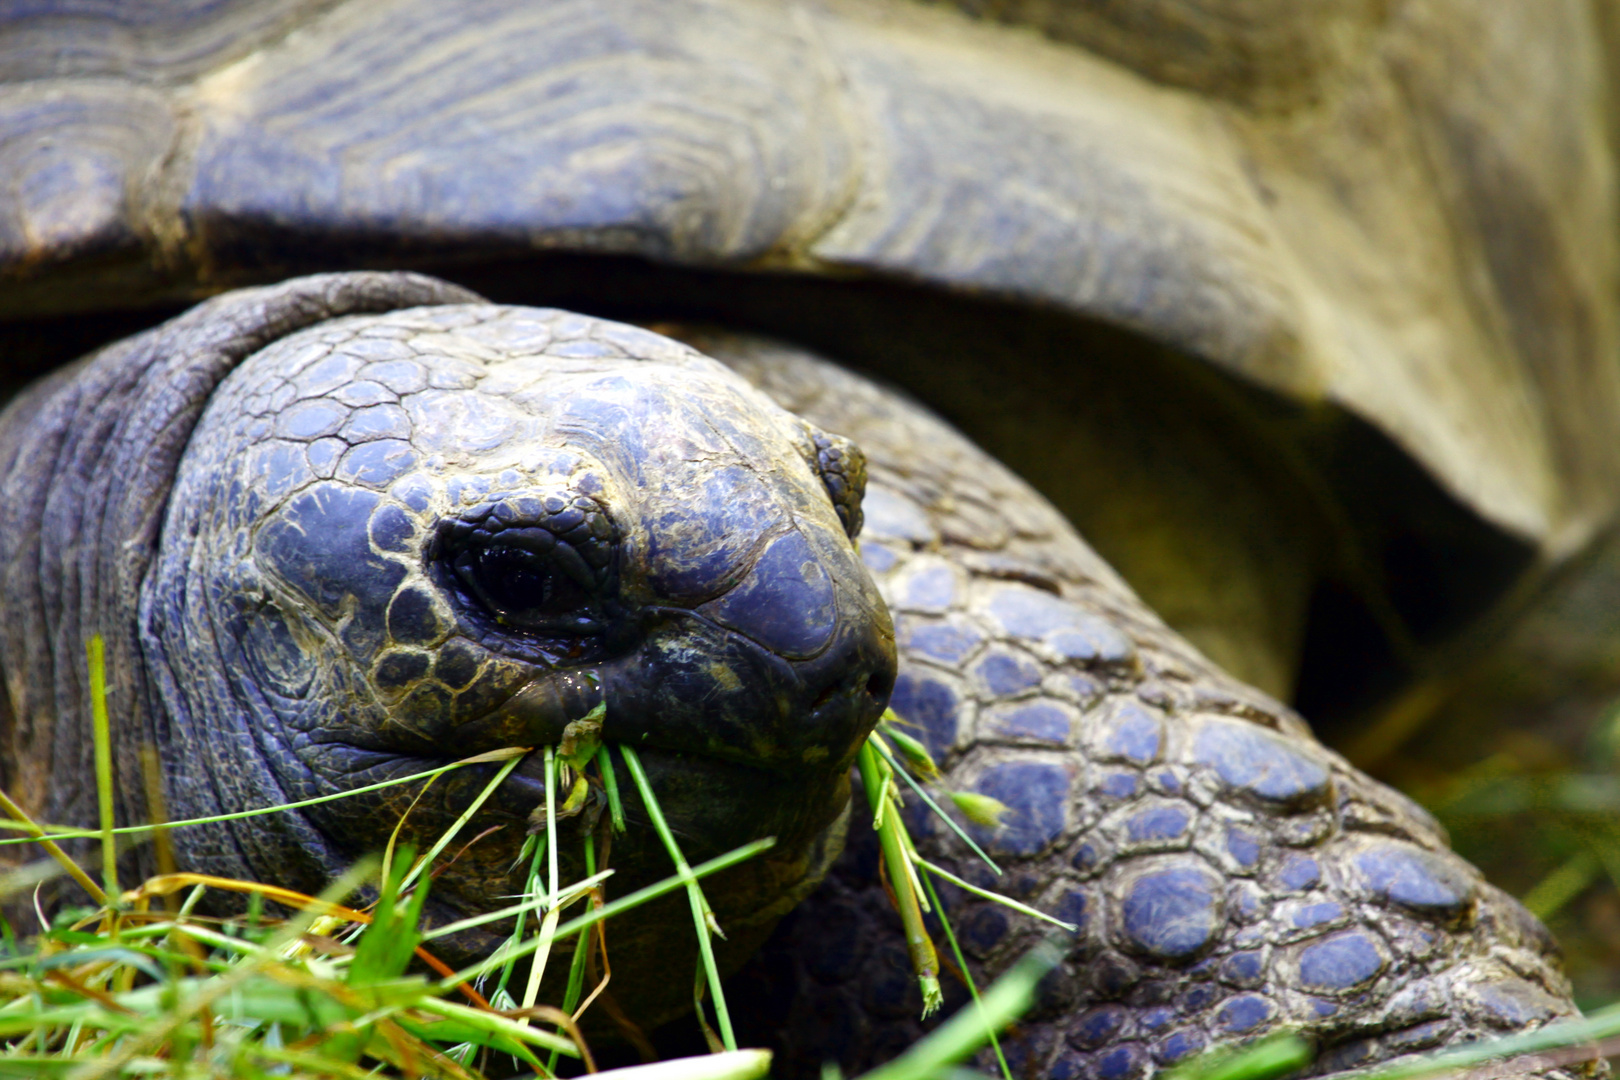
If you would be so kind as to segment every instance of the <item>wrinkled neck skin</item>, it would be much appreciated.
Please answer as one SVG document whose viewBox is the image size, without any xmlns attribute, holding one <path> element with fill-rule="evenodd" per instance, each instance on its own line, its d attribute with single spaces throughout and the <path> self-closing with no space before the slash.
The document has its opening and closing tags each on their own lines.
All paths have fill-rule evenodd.
<svg viewBox="0 0 1620 1080">
<path fill-rule="evenodd" d="M 557 312 L 461 305 L 337 319 L 284 338 L 247 359 L 218 386 L 182 458 L 159 551 L 141 594 L 139 639 L 153 687 L 172 818 L 245 810 L 349 790 L 502 747 L 556 745 L 566 724 L 606 701 L 605 740 L 637 748 L 688 858 L 695 863 L 765 835 L 779 840 L 772 852 L 717 879 L 708 889 L 737 962 L 816 881 L 840 845 L 852 755 L 883 709 L 894 678 L 894 630 L 853 546 L 864 474 L 856 449 L 783 411 L 714 361 L 648 332 Z M 175 834 L 182 866 L 313 891 L 362 855 L 380 850 L 423 785 L 415 783 L 301 810 Z M 545 787 L 537 752 L 500 787 L 457 839 L 474 842 L 434 884 L 435 920 L 502 906 L 524 883 L 513 862 Z M 657 973 L 635 971 L 636 943 L 657 939 L 685 904 L 648 907 L 615 928 L 614 991 L 634 1016 L 654 1024 L 691 1001 L 666 948 Z M 488 783 L 498 766 L 478 764 L 439 778 L 410 812 L 401 839 L 431 844 Z M 673 872 L 630 791 L 630 831 L 612 841 L 613 895 Z M 582 876 L 587 814 L 564 822 L 559 841 L 566 881 Z M 500 938 L 492 932 L 446 943 L 453 960 L 487 952 Z"/>
</svg>

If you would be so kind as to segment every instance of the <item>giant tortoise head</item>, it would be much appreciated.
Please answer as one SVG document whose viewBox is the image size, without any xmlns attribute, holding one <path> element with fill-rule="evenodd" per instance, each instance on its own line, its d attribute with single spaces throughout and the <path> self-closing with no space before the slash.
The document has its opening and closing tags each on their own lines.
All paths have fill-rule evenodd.
<svg viewBox="0 0 1620 1080">
<path fill-rule="evenodd" d="M 128 747 L 155 746 L 166 764 L 169 811 L 185 817 L 313 799 L 499 749 L 560 745 L 569 724 L 606 705 L 599 737 L 635 749 L 660 792 L 664 815 L 694 860 L 770 835 L 776 848 L 711 887 L 732 955 L 743 957 L 818 880 L 840 845 L 853 755 L 885 707 L 896 676 L 893 630 L 886 607 L 855 553 L 866 467 L 854 445 L 790 414 L 718 362 L 644 330 L 563 312 L 456 303 L 389 311 L 414 299 L 468 300 L 466 292 L 406 275 L 334 276 L 232 294 L 91 359 L 77 381 L 109 391 L 90 411 L 137 417 L 134 430 L 171 420 L 175 385 L 204 377 L 219 327 L 247 328 L 254 351 L 236 356 L 167 458 L 133 432 L 77 441 L 107 475 L 99 491 L 57 485 L 54 470 L 12 466 L 5 489 L 63 549 L 92 541 L 54 529 L 58 507 L 115 523 L 131 470 L 156 472 L 164 498 L 136 482 L 135 513 L 163 516 L 150 545 L 119 543 L 137 594 L 83 613 L 43 605 L 24 635 L 103 633 L 112 643 L 114 704 Z M 311 892 L 399 829 L 427 844 L 451 825 L 495 771 L 493 764 L 450 776 L 416 805 L 403 787 L 307 808 L 283 819 L 177 833 L 177 858 L 192 870 L 264 877 Z M 433 908 L 441 920 L 489 909 L 521 885 L 518 852 L 547 792 L 538 753 L 501 785 L 474 831 L 505 830 L 463 851 L 437 879 Z M 663 947 L 670 914 L 654 904 L 614 926 L 619 959 L 615 997 L 647 1024 L 689 1003 L 690 988 L 665 973 L 690 946 Z M 51 421 L 93 430 L 96 421 L 45 383 L 8 413 L 9 446 L 26 458 Z M 658 836 L 645 826 L 614 844 L 615 889 L 630 890 L 674 873 Z M 20 685 L 12 739 L 41 766 L 59 754 L 38 743 L 66 703 Z M 576 879 L 598 820 L 595 814 L 564 820 L 562 858 Z M 466 963 L 500 943 L 493 932 L 469 931 L 445 950 Z M 14 518 L 8 551 L 19 555 L 33 529 Z M 646 826 L 646 811 L 631 787 L 629 815 Z"/>
<path fill-rule="evenodd" d="M 1022 868 L 1011 888 L 1087 923 L 1028 1045 L 1029 1068 L 1136 1078 L 1202 1045 L 1296 1023 L 1348 1064 L 1547 1019 L 1569 1008 L 1540 928 L 1451 857 L 1428 817 L 1320 749 L 1279 697 L 1367 760 L 1389 752 L 1472 654 L 1612 527 L 1620 478 L 1615 216 L 1605 9 L 1594 3 L 1055 3 L 467 2 L 280 3 L 31 6 L 0 34 L 0 310 L 16 383 L 95 345 L 144 331 L 21 396 L 0 428 L 8 787 L 53 819 L 89 819 L 78 638 L 104 633 L 128 730 L 163 747 L 171 801 L 234 805 L 311 793 L 505 744 L 555 741 L 565 721 L 607 698 L 610 739 L 641 747 L 698 851 L 773 832 L 778 852 L 731 887 L 739 958 L 833 857 L 850 753 L 889 693 L 962 785 L 1012 804 L 1009 827 L 983 840 Z M 890 1052 L 909 1003 L 827 961 L 801 918 L 772 946 L 803 978 L 780 1031 L 824 1031 L 850 1065 Z M 384 797 L 193 843 L 196 865 L 289 865 L 313 883 L 374 841 L 405 800 Z M 478 906 L 508 888 L 505 863 L 537 792 L 521 770 L 498 799 L 509 826 L 442 879 L 444 903 Z M 859 849 L 816 900 L 853 927 L 877 921 Z M 1028 935 L 973 911 L 975 960 L 996 971 Z M 407 270 L 444 277 L 340 275 L 228 295 L 152 330 L 189 301 L 296 274 Z M 441 781 L 420 825 L 453 818 L 482 780 Z M 1029 482 L 1018 480 L 922 408 L 937 410 Z M 861 453 L 873 478 L 859 558 Z M 687 991 L 665 987 L 645 999 L 658 1017 Z M 663 858 L 626 840 L 627 869 Z"/>
</svg>

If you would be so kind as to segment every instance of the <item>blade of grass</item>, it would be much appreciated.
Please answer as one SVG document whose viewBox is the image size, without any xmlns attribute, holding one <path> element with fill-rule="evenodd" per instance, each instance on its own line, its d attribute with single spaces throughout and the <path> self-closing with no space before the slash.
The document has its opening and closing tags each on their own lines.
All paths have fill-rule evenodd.
<svg viewBox="0 0 1620 1080">
<path fill-rule="evenodd" d="M 428 941 L 522 914 L 553 903 L 555 899 L 544 893 L 537 893 L 512 906 L 438 926 L 424 933 L 423 940 Z M 579 895 L 602 883 L 615 873 L 611 868 L 591 875 L 565 888 L 555 902 L 559 907 L 567 907 L 577 899 Z"/>
<path fill-rule="evenodd" d="M 577 1021 L 575 1010 L 582 992 L 590 940 L 590 931 L 586 930 L 577 935 L 561 1009 Z M 594 876 L 596 871 L 594 837 L 588 831 L 583 838 L 583 853 L 587 874 Z M 557 1064 L 557 1058 L 554 1053 L 547 1066 L 554 1072 Z"/>
<path fill-rule="evenodd" d="M 503 957 L 500 974 L 493 998 L 515 1005 L 507 991 L 507 987 L 514 972 L 518 955 L 515 951 L 523 942 L 522 936 L 527 916 L 526 910 L 517 913 L 513 932 L 498 955 Z M 543 895 L 538 886 L 541 861 L 544 857 L 547 844 L 544 838 L 532 835 L 529 840 L 535 842 L 528 873 L 525 879 L 524 905 L 526 909 L 539 906 Z"/>
<path fill-rule="evenodd" d="M 918 897 L 912 886 L 912 873 L 897 809 L 886 803 L 886 785 L 891 782 L 883 775 L 883 762 L 868 740 L 858 752 L 857 763 L 874 816 L 896 908 L 901 918 L 908 950 L 924 999 L 923 1017 L 927 1017 L 939 1008 L 943 1001 L 938 979 L 939 965 L 936 951 L 924 925 Z"/>
<path fill-rule="evenodd" d="M 980 994 L 943 906 L 940 902 L 930 874 L 923 874 L 922 879 L 960 971 L 985 1027 L 989 1042 L 995 1054 L 1004 1080 L 1012 1080 L 1010 1068 L 1000 1046 L 995 1027 L 991 1025 Z"/>
<path fill-rule="evenodd" d="M 1065 922 L 1004 895 L 975 886 L 916 854 L 914 848 L 910 853 L 912 859 L 926 870 L 943 878 L 963 889 L 979 896 L 993 901 L 1014 910 L 1050 923 L 1072 933 L 1077 932 L 1078 928 L 1075 924 Z"/>
<path fill-rule="evenodd" d="M 220 815 L 169 822 L 160 826 L 151 824 L 114 828 L 114 836 L 145 836 L 158 830 L 222 823 L 328 803 L 432 777 L 467 766 L 519 758 L 530 752 L 532 748 L 514 747 L 490 751 L 426 771 L 375 783 L 346 791 L 283 804 Z M 102 836 L 100 831 L 35 823 L 7 798 L 3 807 L 13 820 L 0 820 L 0 828 L 38 834 L 0 840 L 0 846 L 36 842 L 39 834 L 59 839 L 93 839 Z"/>
<path fill-rule="evenodd" d="M 1474 1068 L 1487 1062 L 1514 1058 L 1529 1054 L 1599 1042 L 1620 1033 L 1620 1007 L 1611 1006 L 1586 1018 L 1557 1022 L 1531 1032 L 1462 1046 L 1423 1056 L 1417 1056 L 1363 1069 L 1358 1072 L 1357 1080 L 1405 1080 Z"/>
<path fill-rule="evenodd" d="M 941 819 L 968 845 L 970 849 L 998 875 L 1004 874 L 1002 870 L 984 851 L 939 805 L 907 771 L 901 768 L 887 747 L 878 742 L 875 746 L 894 772 L 898 773 L 934 812 Z"/>
<path fill-rule="evenodd" d="M 467 1028 L 505 1036 L 514 1040 L 525 1042 L 572 1057 L 579 1057 L 578 1050 L 570 1040 L 495 1013 L 476 1009 L 456 1003 L 428 997 L 412 1005 L 414 1009 L 438 1015 L 457 1022 Z"/>
<path fill-rule="evenodd" d="M 1167 1080 L 1265 1080 L 1295 1072 L 1309 1063 L 1313 1056 L 1310 1045 L 1292 1032 L 1282 1032 L 1240 1048 L 1223 1047 L 1206 1052 L 1177 1065 L 1167 1074 Z"/>
<path fill-rule="evenodd" d="M 110 899 L 105 891 L 91 879 L 79 865 L 51 839 L 45 833 L 4 790 L 0 788 L 0 805 L 30 832 L 30 836 L 0 843 L 38 843 L 63 869 L 78 884 L 100 905 L 110 905 Z"/>
<path fill-rule="evenodd" d="M 625 817 L 619 788 L 616 779 L 616 773 L 611 758 L 609 745 L 604 744 L 596 756 L 608 801 L 613 830 L 621 834 L 626 831 Z"/>
<path fill-rule="evenodd" d="M 685 880 L 677 874 L 619 898 L 559 926 L 556 935 L 567 937 L 599 922 L 685 886 Z M 739 863 L 775 846 L 775 837 L 767 837 L 743 846 L 691 868 L 691 877 L 700 879 Z M 465 968 L 439 984 L 447 989 L 476 978 L 510 959 L 520 959 L 538 947 L 538 938 L 532 938 L 508 956 L 491 957 Z"/>
<path fill-rule="evenodd" d="M 132 904 L 142 899 L 170 894 L 188 886 L 203 886 L 265 898 L 292 908 L 313 910 L 317 915 L 336 915 L 352 922 L 369 923 L 371 916 L 340 904 L 329 903 L 317 897 L 277 886 L 198 873 L 183 872 L 151 878 L 140 886 L 125 893 L 122 898 L 124 903 Z"/>
<path fill-rule="evenodd" d="M 436 781 L 437 775 L 428 779 L 397 819 L 384 848 L 380 876 L 382 881 L 391 881 L 393 864 L 399 838 L 406 822 L 414 810 Z"/>
<path fill-rule="evenodd" d="M 88 642 L 88 660 L 93 729 L 94 757 L 100 822 L 104 888 L 108 896 L 117 896 L 120 892 L 116 872 L 117 852 L 114 835 L 115 819 L 109 718 L 106 697 L 105 647 L 101 634 L 93 634 Z"/>
<path fill-rule="evenodd" d="M 150 743 L 141 746 L 140 757 L 144 787 L 146 791 L 147 812 L 154 829 L 152 836 L 153 850 L 159 874 L 175 873 L 178 869 L 167 829 L 168 814 L 160 761 L 156 750 Z"/>
<path fill-rule="evenodd" d="M 1598 858 L 1589 850 L 1582 850 L 1543 878 L 1522 897 L 1521 902 L 1537 917 L 1545 920 L 1564 906 L 1590 884 L 1600 873 L 1602 866 Z"/>
<path fill-rule="evenodd" d="M 548 896 L 554 900 L 547 907 L 541 923 L 541 941 L 534 954 L 522 1004 L 525 1010 L 533 1008 L 538 998 L 538 993 L 553 942 L 560 915 L 560 905 L 554 901 L 560 894 L 555 794 L 556 766 L 553 747 L 545 746 L 544 753 L 548 865 Z"/>
<path fill-rule="evenodd" d="M 557 1007 L 543 1005 L 522 1010 L 520 1015 L 511 1018 L 555 1024 L 564 1030 L 579 1050 L 579 1056 L 585 1066 L 587 1073 L 595 1073 L 597 1069 L 582 1032 L 578 1025 L 570 1015 Z M 552 1072 L 554 1065 L 546 1065 L 546 1073 Z M 552 1056 L 553 1063 L 556 1057 L 555 1051 Z"/>
<path fill-rule="evenodd" d="M 902 729 L 904 723 L 891 708 L 885 710 L 879 726 L 886 740 L 892 741 L 909 762 L 914 762 L 920 775 L 929 783 L 941 779 L 941 774 L 925 744 Z"/>
<path fill-rule="evenodd" d="M 709 933 L 721 933 L 704 894 L 669 828 L 637 753 L 626 744 L 621 749 L 654 827 L 676 866 L 678 875 L 685 884 L 693 915 L 695 930 L 722 1041 L 727 1051 L 735 1051 L 737 1047 Z"/>
</svg>

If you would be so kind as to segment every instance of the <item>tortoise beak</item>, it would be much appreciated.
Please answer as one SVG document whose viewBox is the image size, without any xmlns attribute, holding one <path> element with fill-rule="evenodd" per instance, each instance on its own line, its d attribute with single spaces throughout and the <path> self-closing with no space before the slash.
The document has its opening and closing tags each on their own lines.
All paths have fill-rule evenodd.
<svg viewBox="0 0 1620 1080">
<path fill-rule="evenodd" d="M 746 582 L 717 599 L 694 608 L 665 604 L 648 605 L 635 615 L 634 645 L 620 655 L 582 668 L 540 672 L 485 718 L 460 728 L 456 737 L 463 747 L 557 744 L 567 724 L 607 702 L 603 737 L 609 741 L 699 755 L 776 772 L 844 770 L 885 709 L 897 675 L 897 653 L 891 616 L 864 570 L 847 575 L 819 560 L 789 534 L 773 543 Z"/>
<path fill-rule="evenodd" d="M 841 622 L 825 646 L 812 657 L 788 659 L 745 636 L 686 609 L 662 608 L 646 613 L 647 633 L 640 647 L 623 657 L 582 670 L 545 674 L 522 687 L 486 719 L 464 726 L 457 736 L 464 748 L 557 744 L 567 725 L 604 701 L 609 704 L 602 736 L 609 741 L 699 755 L 773 771 L 846 770 L 861 742 L 880 718 L 895 683 L 897 664 L 892 624 L 882 607 L 870 618 Z"/>
<path fill-rule="evenodd" d="M 610 706 L 604 733 L 609 740 L 694 753 L 770 770 L 845 769 L 885 708 L 896 677 L 896 656 L 892 626 L 887 616 L 841 623 L 829 643 L 814 656 L 791 660 L 736 631 L 689 611 L 666 609 L 641 651 L 602 672 Z"/>
</svg>

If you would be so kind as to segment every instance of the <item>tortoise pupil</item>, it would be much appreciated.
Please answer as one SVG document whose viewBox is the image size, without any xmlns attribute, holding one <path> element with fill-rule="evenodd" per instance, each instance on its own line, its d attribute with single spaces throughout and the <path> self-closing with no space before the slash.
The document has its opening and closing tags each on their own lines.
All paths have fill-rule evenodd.
<svg viewBox="0 0 1620 1080">
<path fill-rule="evenodd" d="M 455 564 L 456 573 L 484 606 L 504 622 L 522 627 L 554 623 L 557 619 L 580 611 L 590 601 L 587 592 L 543 554 L 498 544 L 467 551 Z"/>
</svg>

